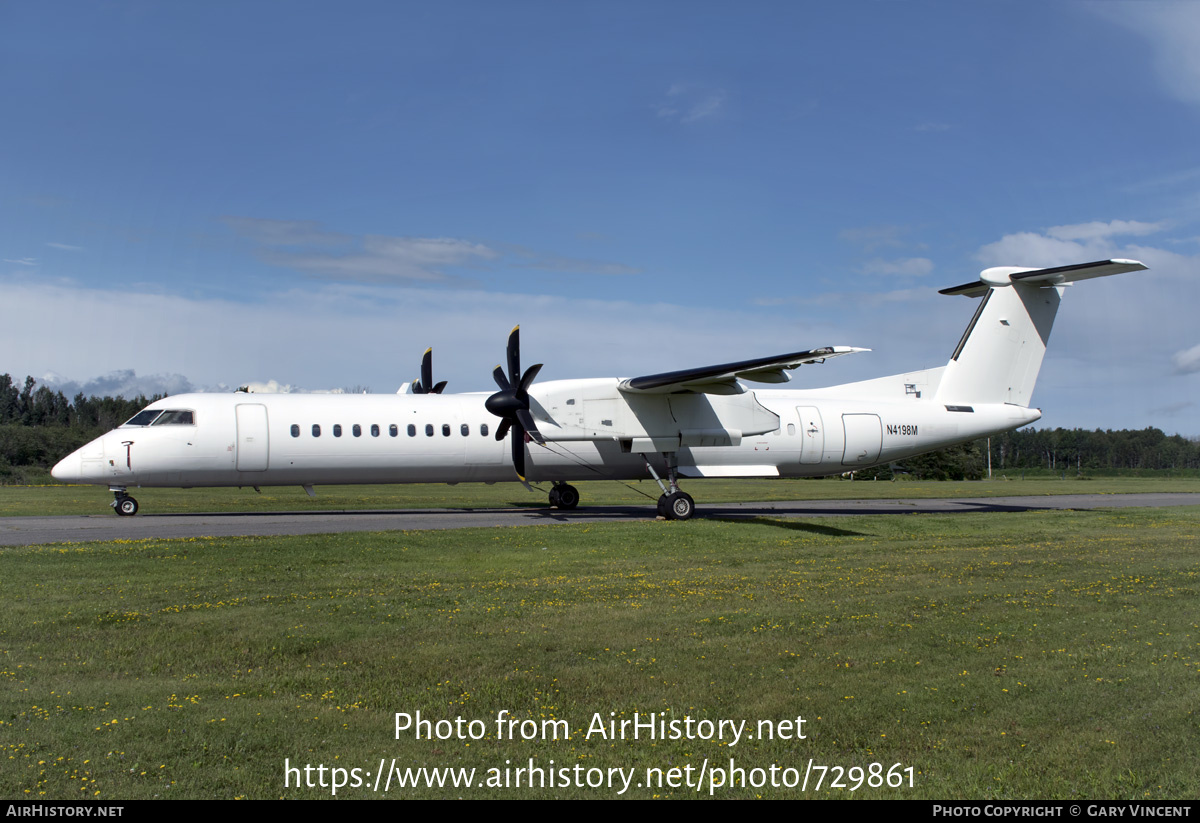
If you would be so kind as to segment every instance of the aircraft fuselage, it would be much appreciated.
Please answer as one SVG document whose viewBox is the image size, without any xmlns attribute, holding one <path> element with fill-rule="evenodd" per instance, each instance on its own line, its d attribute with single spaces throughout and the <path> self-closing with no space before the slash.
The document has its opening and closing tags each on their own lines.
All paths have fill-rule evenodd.
<svg viewBox="0 0 1200 823">
<path fill-rule="evenodd" d="M 156 402 L 147 408 L 191 411 L 191 422 L 121 426 L 69 455 L 54 468 L 54 476 L 67 482 L 101 484 L 117 487 L 189 487 L 517 481 L 507 442 L 494 439 L 498 420 L 483 407 L 487 394 L 431 395 L 320 395 L 235 393 L 178 395 Z M 835 397 L 831 389 L 807 391 L 757 390 L 752 395 L 768 413 L 769 430 L 736 432 L 728 445 L 682 445 L 676 432 L 673 447 L 681 477 L 807 477 L 837 474 L 897 460 L 1027 424 L 1041 417 L 1039 411 L 1005 403 L 951 408 L 932 399 L 904 397 L 895 402 Z M 649 478 L 646 458 L 660 475 L 666 469 L 661 438 L 597 437 L 551 440 L 544 446 L 527 443 L 527 479 L 533 482 Z M 538 397 L 554 396 L 558 383 L 539 384 Z M 587 381 L 560 381 L 566 386 Z"/>
</svg>

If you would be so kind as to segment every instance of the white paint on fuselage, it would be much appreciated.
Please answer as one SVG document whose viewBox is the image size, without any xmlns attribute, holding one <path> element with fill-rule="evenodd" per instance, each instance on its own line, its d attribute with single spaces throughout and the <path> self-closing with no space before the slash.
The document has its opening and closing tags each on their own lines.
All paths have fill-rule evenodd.
<svg viewBox="0 0 1200 823">
<path fill-rule="evenodd" d="M 71 454 L 54 467 L 53 476 L 67 482 L 156 487 L 310 485 L 440 482 L 444 483 L 516 481 L 509 441 L 497 442 L 494 435 L 500 420 L 484 410 L 487 393 L 450 395 L 324 395 L 235 393 L 178 395 L 150 404 L 149 409 L 186 409 L 194 411 L 195 425 L 121 426 Z M 743 437 L 736 446 L 682 447 L 677 452 L 680 473 L 685 476 L 713 475 L 806 477 L 836 474 L 901 459 L 1028 424 L 1040 417 L 1040 411 L 1004 404 L 976 405 L 971 412 L 949 412 L 926 391 L 921 398 L 904 392 L 910 374 L 870 381 L 870 391 L 858 391 L 859 384 L 832 389 L 799 391 L 760 390 L 753 393 L 759 404 L 780 419 L 776 430 Z M 527 472 L 529 481 L 573 481 L 593 479 L 639 479 L 649 477 L 642 455 L 623 451 L 619 439 L 527 443 Z M 238 405 L 260 405 L 266 409 L 267 461 L 262 470 L 239 471 L 239 450 L 262 447 L 239 442 Z M 878 416 L 880 432 L 877 444 L 847 443 L 844 415 Z M 820 437 L 807 436 L 800 409 L 817 408 L 821 421 Z M 562 386 L 552 382 L 532 387 L 533 399 L 561 394 Z M 804 444 L 820 439 L 820 459 L 803 460 Z M 648 455 L 660 476 L 667 469 L 662 454 Z M 869 418 L 857 417 L 850 431 L 862 431 Z"/>
</svg>

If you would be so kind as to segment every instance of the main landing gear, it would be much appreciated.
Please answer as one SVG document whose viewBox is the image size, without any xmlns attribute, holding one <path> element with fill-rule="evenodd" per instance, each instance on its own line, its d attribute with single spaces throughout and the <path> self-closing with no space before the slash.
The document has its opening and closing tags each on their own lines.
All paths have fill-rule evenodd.
<svg viewBox="0 0 1200 823">
<path fill-rule="evenodd" d="M 572 510 L 576 508 L 580 501 L 580 495 L 577 489 L 570 485 L 564 483 L 554 484 L 549 493 L 549 499 L 550 505 L 561 510 Z"/>
<path fill-rule="evenodd" d="M 667 464 L 669 488 L 657 475 L 645 454 L 641 455 L 650 474 L 664 492 L 657 502 L 658 515 L 669 520 L 686 520 L 693 516 L 695 509 L 694 501 L 691 496 L 679 489 L 677 482 L 677 458 L 675 453 L 669 452 L 664 454 Z"/>
<path fill-rule="evenodd" d="M 135 498 L 126 494 L 126 489 L 123 487 L 111 487 L 110 490 L 114 492 L 114 501 L 110 504 L 119 516 L 131 516 L 136 515 L 138 508 L 138 503 Z"/>
</svg>

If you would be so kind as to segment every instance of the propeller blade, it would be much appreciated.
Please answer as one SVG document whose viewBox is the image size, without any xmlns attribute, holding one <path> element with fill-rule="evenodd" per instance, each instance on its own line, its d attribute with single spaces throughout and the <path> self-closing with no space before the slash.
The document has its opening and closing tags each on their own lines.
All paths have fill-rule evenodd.
<svg viewBox="0 0 1200 823">
<path fill-rule="evenodd" d="M 533 418 L 530 412 L 524 408 L 520 408 L 514 412 L 521 426 L 532 440 L 540 445 L 544 445 L 545 439 L 537 429 Z"/>
<path fill-rule="evenodd" d="M 420 380 L 424 393 L 428 392 L 435 393 L 432 372 L 432 348 L 430 347 L 423 353 L 421 368 L 421 376 Z"/>
<path fill-rule="evenodd" d="M 497 365 L 493 372 L 494 379 L 501 391 L 512 391 L 512 383 L 510 383 L 506 375 L 502 366 Z"/>
<path fill-rule="evenodd" d="M 432 393 L 437 394 L 442 394 L 449 381 L 441 381 L 433 388 Z"/>
<path fill-rule="evenodd" d="M 522 375 L 520 367 L 520 351 L 519 326 L 515 326 L 510 333 L 506 349 L 507 372 L 500 364 L 493 370 L 493 378 L 500 390 L 486 399 L 485 406 L 488 412 L 501 419 L 496 431 L 496 440 L 501 442 L 511 431 L 511 443 L 513 467 L 523 483 L 526 482 L 526 444 L 531 441 L 544 445 L 546 441 L 537 428 L 535 420 L 530 410 L 529 388 L 539 374 L 544 364 L 535 364 Z"/>
<path fill-rule="evenodd" d="M 524 481 L 526 477 L 525 456 L 525 442 L 524 434 L 519 425 L 513 427 L 512 450 L 513 465 L 519 477 Z"/>
<path fill-rule="evenodd" d="M 519 395 L 526 394 L 529 387 L 534 381 L 544 364 L 535 364 L 528 369 L 520 381 L 518 392 Z"/>
<path fill-rule="evenodd" d="M 519 325 L 513 328 L 510 334 L 506 350 L 508 368 L 508 372 L 511 377 L 511 384 L 515 385 L 519 383 L 521 378 L 520 363 L 520 356 Z"/>
</svg>

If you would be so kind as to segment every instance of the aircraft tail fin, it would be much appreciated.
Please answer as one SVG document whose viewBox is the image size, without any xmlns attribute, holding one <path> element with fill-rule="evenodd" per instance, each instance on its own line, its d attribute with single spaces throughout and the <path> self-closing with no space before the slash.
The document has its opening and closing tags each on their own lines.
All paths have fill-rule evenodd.
<svg viewBox="0 0 1200 823">
<path fill-rule="evenodd" d="M 954 352 L 937 390 L 938 400 L 950 404 L 1007 403 L 1025 407 L 1029 405 L 1051 330 L 1066 286 L 1072 282 L 1148 268 L 1136 260 L 1107 260 L 1091 263 L 1044 269 L 1000 267 L 985 270 L 978 281 L 946 289 L 939 293 L 983 298 L 976 312 Z"/>
</svg>

